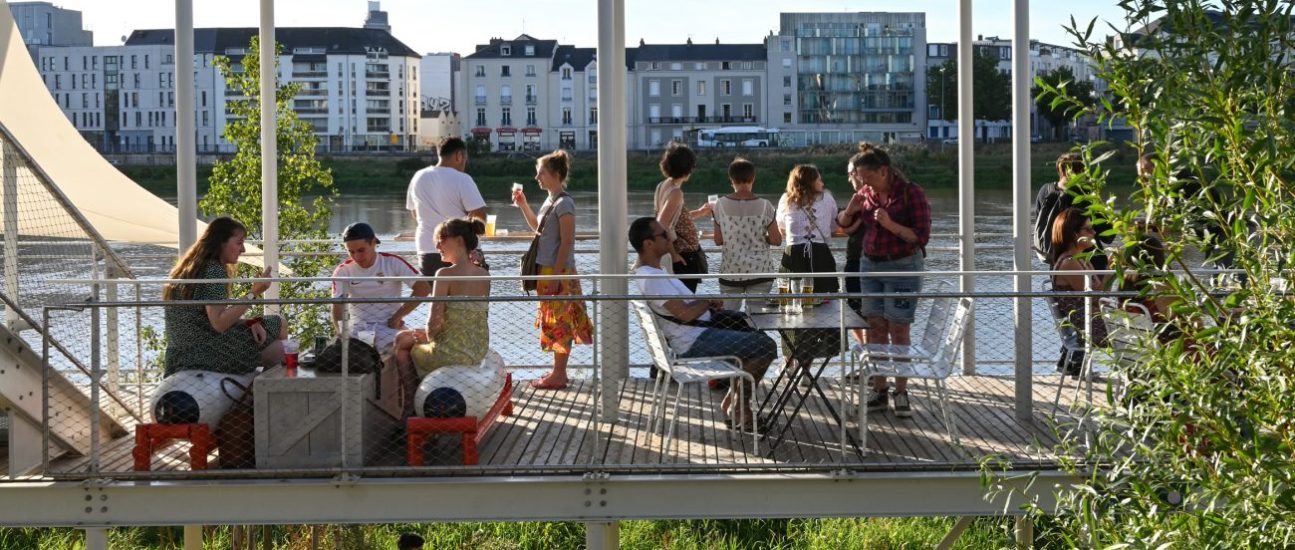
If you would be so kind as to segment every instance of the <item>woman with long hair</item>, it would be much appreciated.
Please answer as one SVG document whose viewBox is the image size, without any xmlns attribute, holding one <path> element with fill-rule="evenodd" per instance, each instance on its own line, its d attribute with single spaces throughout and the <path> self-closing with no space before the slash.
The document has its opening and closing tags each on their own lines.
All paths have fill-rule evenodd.
<svg viewBox="0 0 1295 550">
<path fill-rule="evenodd" d="M 786 191 L 779 201 L 776 216 L 779 228 L 786 239 L 781 265 L 784 271 L 794 274 L 835 272 L 837 268 L 828 242 L 836 226 L 837 203 L 830 191 L 826 189 L 819 170 L 814 165 L 802 164 L 794 167 L 787 178 Z M 836 277 L 814 278 L 814 293 L 833 293 L 838 291 L 839 283 Z"/>
<path fill-rule="evenodd" d="M 696 165 L 696 155 L 688 146 L 674 141 L 663 153 L 659 164 L 661 172 L 666 179 L 659 183 L 654 194 L 654 210 L 657 220 L 666 228 L 671 246 L 671 271 L 677 275 L 704 274 L 708 272 L 707 258 L 701 248 L 699 233 L 693 220 L 712 214 L 712 206 L 708 202 L 695 210 L 688 211 L 684 205 L 684 196 L 681 188 L 689 180 Z M 694 293 L 701 280 L 696 278 L 679 278 Z"/>
<path fill-rule="evenodd" d="M 482 361 L 489 347 L 488 312 L 489 301 L 433 301 L 425 328 L 401 331 L 396 337 L 395 350 L 405 396 L 405 413 L 411 414 L 418 381 L 434 370 L 446 366 L 476 366 Z M 490 271 L 471 262 L 471 253 L 478 248 L 478 236 L 485 233 L 484 223 L 475 218 L 452 218 L 436 226 L 437 249 L 448 266 L 440 268 L 435 274 L 432 292 L 433 297 L 489 297 L 491 283 L 487 280 L 461 280 L 462 277 L 488 276 Z"/>
<path fill-rule="evenodd" d="M 283 357 L 282 341 L 287 337 L 287 325 L 277 314 L 245 319 L 244 315 L 253 307 L 249 304 L 238 305 L 214 303 L 230 299 L 232 285 L 228 283 L 201 283 L 205 279 L 227 279 L 236 277 L 236 266 L 240 256 L 245 252 L 244 242 L 247 231 L 243 224 L 229 217 L 218 217 L 210 223 L 198 241 L 188 249 L 170 272 L 169 278 L 196 280 L 192 283 L 175 283 L 164 286 L 163 297 L 169 301 L 198 301 L 207 303 L 192 305 L 177 305 L 165 308 L 166 329 L 165 375 L 187 370 L 199 370 L 231 374 L 250 374 L 258 367 L 277 365 Z M 243 299 L 258 300 L 270 286 L 269 282 L 255 282 Z M 268 267 L 258 276 L 265 279 L 271 275 Z"/>
<path fill-rule="evenodd" d="M 738 157 L 729 164 L 728 173 L 733 193 L 719 198 L 713 207 L 715 244 L 722 247 L 720 290 L 723 295 L 768 294 L 771 288 L 772 278 L 757 278 L 742 276 L 747 273 L 770 273 L 776 269 L 769 247 L 782 244 L 782 236 L 777 223 L 775 208 L 768 200 L 755 195 L 753 191 L 756 175 L 755 165 L 746 159 Z M 741 299 L 725 299 L 725 309 L 734 310 L 739 309 Z"/>
<path fill-rule="evenodd" d="M 572 160 L 567 152 L 559 150 L 537 159 L 535 180 L 548 195 L 537 216 L 529 205 L 523 191 L 514 191 L 513 198 L 532 230 L 539 231 L 539 243 L 536 260 L 540 275 L 576 275 L 576 267 L 574 254 L 576 217 L 574 201 L 565 190 Z M 548 300 L 540 302 L 536 327 L 541 330 L 540 344 L 544 351 L 553 353 L 553 370 L 531 384 L 535 389 L 553 390 L 564 389 L 568 383 L 567 365 L 573 344 L 591 345 L 593 338 L 593 328 L 582 300 Z M 536 293 L 541 296 L 583 296 L 581 287 L 577 279 L 538 280 Z"/>
<path fill-rule="evenodd" d="M 1077 292 L 1105 289 L 1108 278 L 1100 275 L 1087 275 L 1080 273 L 1067 274 L 1066 272 L 1082 271 L 1095 269 L 1089 258 L 1097 242 L 1095 229 L 1083 212 L 1076 208 L 1067 208 L 1057 215 L 1053 223 L 1051 238 L 1051 248 L 1052 256 L 1049 260 L 1055 273 L 1052 277 L 1052 290 L 1059 292 Z M 1100 316 L 1096 297 L 1088 301 L 1087 308 L 1083 298 L 1078 296 L 1055 296 L 1054 300 L 1059 310 L 1083 339 L 1087 336 L 1086 311 L 1091 311 L 1092 341 L 1096 346 L 1104 345 L 1106 341 L 1106 327 Z M 1079 375 L 1084 354 L 1063 354 L 1058 362 L 1058 370 L 1071 375 Z"/>
</svg>

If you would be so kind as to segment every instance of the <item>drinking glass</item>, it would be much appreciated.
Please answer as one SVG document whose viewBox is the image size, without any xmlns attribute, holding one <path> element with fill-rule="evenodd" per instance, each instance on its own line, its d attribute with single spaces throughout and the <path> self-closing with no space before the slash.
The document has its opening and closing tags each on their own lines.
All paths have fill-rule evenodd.
<svg viewBox="0 0 1295 550">
<path fill-rule="evenodd" d="M 717 202 L 718 201 L 719 195 L 715 194 L 710 194 L 712 195 L 708 195 L 708 197 L 707 202 L 713 207 Z"/>
<path fill-rule="evenodd" d="M 788 299 L 789 305 L 787 308 L 787 312 L 793 315 L 797 315 L 803 313 L 803 301 L 795 298 Z M 801 279 L 793 278 L 790 281 L 790 294 L 799 294 L 803 292 Z"/>
<path fill-rule="evenodd" d="M 285 373 L 289 376 L 295 376 L 297 370 L 299 354 L 299 343 L 293 339 L 285 339 L 282 344 L 284 353 L 284 361 Z"/>
<path fill-rule="evenodd" d="M 519 192 L 523 191 L 524 187 L 521 183 L 513 182 L 512 185 L 512 193 L 514 196 Z M 515 207 L 518 204 L 514 197 L 514 199 L 512 203 Z"/>
<path fill-rule="evenodd" d="M 808 294 L 813 294 L 815 286 L 814 283 L 814 278 L 810 277 L 802 278 L 800 282 L 801 286 L 801 292 Z M 803 301 L 804 306 L 811 307 L 815 305 L 816 301 L 816 297 L 805 297 Z"/>
<path fill-rule="evenodd" d="M 486 216 L 485 231 L 485 236 L 492 237 L 496 236 L 496 229 L 497 215 L 493 214 L 489 214 Z"/>
<path fill-rule="evenodd" d="M 779 295 L 788 294 L 790 291 L 790 281 L 786 278 L 778 278 L 776 282 L 777 292 Z M 784 297 L 779 297 L 777 300 L 777 305 L 781 308 L 786 308 L 789 304 L 789 300 Z"/>
</svg>

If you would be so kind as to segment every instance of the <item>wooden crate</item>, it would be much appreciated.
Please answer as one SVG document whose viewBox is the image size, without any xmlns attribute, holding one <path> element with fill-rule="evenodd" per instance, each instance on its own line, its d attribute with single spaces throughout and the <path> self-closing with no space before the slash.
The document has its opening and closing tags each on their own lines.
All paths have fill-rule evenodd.
<svg viewBox="0 0 1295 550">
<path fill-rule="evenodd" d="M 275 367 L 258 376 L 254 383 L 256 459 L 257 468 L 309 468 L 359 466 L 376 463 L 384 456 L 403 452 L 396 437 L 400 422 L 380 404 L 377 394 L 378 374 L 344 376 L 337 374 L 319 374 L 302 367 L 294 377 L 286 376 L 282 367 Z"/>
</svg>

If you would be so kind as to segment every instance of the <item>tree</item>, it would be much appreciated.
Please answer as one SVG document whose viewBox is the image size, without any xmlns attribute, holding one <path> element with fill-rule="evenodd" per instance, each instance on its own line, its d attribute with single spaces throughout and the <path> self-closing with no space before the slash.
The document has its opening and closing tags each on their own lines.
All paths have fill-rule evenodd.
<svg viewBox="0 0 1295 550">
<path fill-rule="evenodd" d="M 1098 76 L 1108 83 L 1109 93 L 1088 106 L 1074 88 L 1040 84 L 1053 98 L 1048 105 L 1105 123 L 1124 121 L 1135 133 L 1131 153 L 1148 155 L 1153 168 L 1131 194 L 1106 191 L 1104 163 L 1116 157 L 1106 144 L 1077 145 L 1089 168 L 1078 176 L 1094 217 L 1108 221 L 1126 244 L 1147 240 L 1147 226 L 1158 226 L 1167 260 L 1163 266 L 1126 248 L 1117 257 L 1117 283 L 1136 274 L 1144 298 L 1165 298 L 1174 304 L 1135 362 L 1115 364 L 1109 378 L 1124 380 L 1122 391 L 1088 411 L 1082 425 L 1062 426 L 1056 457 L 1064 469 L 1078 477 L 1075 483 L 1051 488 L 1058 506 L 1056 513 L 1027 505 L 1026 512 L 1052 518 L 1041 523 L 1046 546 L 1193 548 L 1274 548 L 1290 546 L 1295 537 L 1295 486 L 1291 461 L 1295 454 L 1295 345 L 1295 298 L 1287 292 L 1295 257 L 1295 117 L 1295 64 L 1289 54 L 1295 44 L 1291 2 L 1240 0 L 1219 3 L 1196 0 L 1122 0 L 1128 23 L 1155 31 L 1113 39 L 1093 39 L 1093 26 L 1072 25 L 1069 32 L 1098 63 Z M 1233 267 L 1242 273 L 1226 285 L 1189 258 L 1203 251 L 1207 264 Z M 991 475 L 990 492 L 1002 497 L 1007 486 Z"/>
<path fill-rule="evenodd" d="M 1010 75 L 999 70 L 995 59 L 985 50 L 977 49 L 972 57 L 974 95 L 973 106 L 975 118 L 981 120 L 1005 120 L 1011 118 L 1010 93 Z M 958 118 L 958 82 L 957 65 L 955 60 L 949 60 L 942 64 L 928 67 L 927 72 L 927 97 L 928 105 L 938 107 L 943 106 L 948 115 L 941 114 L 941 120 L 954 120 Z"/>
<path fill-rule="evenodd" d="M 231 119 L 224 129 L 223 136 L 237 148 L 232 159 L 215 162 L 208 192 L 198 204 L 206 216 L 229 215 L 248 226 L 249 239 L 262 238 L 262 205 L 259 40 L 254 35 L 240 64 L 236 66 L 227 56 L 216 56 L 214 62 L 229 88 L 245 98 L 226 102 Z M 276 87 L 279 230 L 280 239 L 325 239 L 335 191 L 331 171 L 323 167 L 315 155 L 318 142 L 311 125 L 299 119 L 289 104 L 300 91 L 300 84 L 290 83 Z M 294 333 L 305 339 L 328 332 L 325 306 L 291 305 L 284 308 Z M 289 256 L 282 263 L 298 275 L 311 276 L 328 272 L 332 259 L 318 256 Z M 283 283 L 280 290 L 281 299 L 328 298 L 329 292 L 306 283 Z M 294 252 L 321 252 L 329 249 L 325 243 L 297 244 Z M 254 276 L 254 271 L 243 265 L 240 276 Z M 302 201 L 305 196 L 314 196 L 308 208 Z M 276 67 L 282 45 L 276 43 Z"/>
<path fill-rule="evenodd" d="M 1074 116 L 1092 106 L 1095 101 L 1095 90 L 1091 81 L 1077 81 L 1071 68 L 1064 66 L 1036 77 L 1036 84 L 1032 89 L 1039 115 L 1050 123 L 1054 139 L 1064 138 L 1059 133 Z"/>
</svg>

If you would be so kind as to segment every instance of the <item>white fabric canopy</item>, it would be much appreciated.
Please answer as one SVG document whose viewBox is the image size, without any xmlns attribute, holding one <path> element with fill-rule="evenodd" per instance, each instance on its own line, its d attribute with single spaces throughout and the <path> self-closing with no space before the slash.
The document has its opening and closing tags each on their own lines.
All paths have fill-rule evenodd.
<svg viewBox="0 0 1295 550">
<path fill-rule="evenodd" d="M 76 130 L 62 112 L 45 86 L 24 45 L 6 0 L 0 1 L 0 120 L 36 164 L 48 175 L 52 182 L 98 233 L 107 241 L 161 245 L 173 248 L 177 246 L 178 211 L 175 207 L 136 184 L 103 158 Z M 20 213 L 20 234 L 47 236 L 48 228 Z M 259 249 L 249 246 L 243 261 L 259 265 Z M 198 235 L 205 229 L 205 224 L 194 217 Z"/>
</svg>

